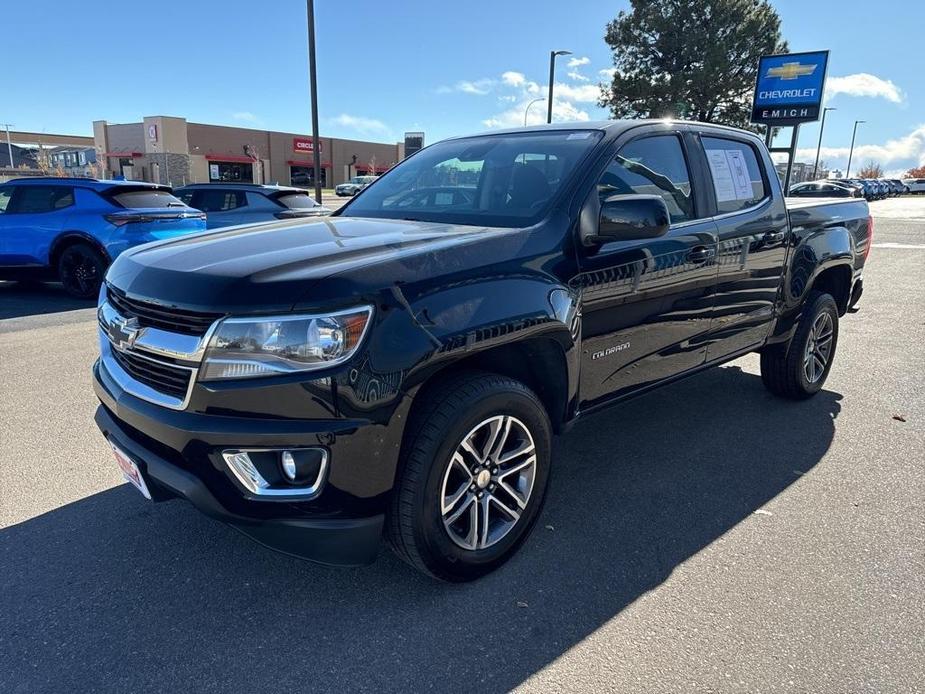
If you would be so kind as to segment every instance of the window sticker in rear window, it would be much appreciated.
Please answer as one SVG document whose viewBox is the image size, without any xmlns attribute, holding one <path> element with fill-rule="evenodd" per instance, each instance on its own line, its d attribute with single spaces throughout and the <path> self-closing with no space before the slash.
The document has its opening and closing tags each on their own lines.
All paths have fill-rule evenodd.
<svg viewBox="0 0 925 694">
<path fill-rule="evenodd" d="M 747 167 L 742 151 L 729 149 L 705 149 L 713 179 L 717 201 L 722 202 L 734 200 L 750 200 L 753 196 L 753 191 Z"/>
</svg>

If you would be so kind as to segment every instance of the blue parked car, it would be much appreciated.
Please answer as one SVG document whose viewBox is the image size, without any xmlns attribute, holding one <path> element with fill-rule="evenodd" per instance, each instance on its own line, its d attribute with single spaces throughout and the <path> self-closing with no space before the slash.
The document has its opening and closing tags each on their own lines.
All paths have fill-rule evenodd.
<svg viewBox="0 0 925 694">
<path fill-rule="evenodd" d="M 205 214 L 187 206 L 173 195 L 170 187 L 142 182 L 68 178 L 25 178 L 12 180 L 0 185 L 0 280 L 60 280 L 68 293 L 79 298 L 95 298 L 109 264 L 126 248 L 152 241 L 175 237 L 206 229 Z"/>
<path fill-rule="evenodd" d="M 240 183 L 206 183 L 188 185 L 177 189 L 176 194 L 184 203 L 207 214 L 207 227 L 211 229 L 235 225 L 327 215 L 331 210 L 318 204 L 305 189 L 293 187 Z"/>
</svg>

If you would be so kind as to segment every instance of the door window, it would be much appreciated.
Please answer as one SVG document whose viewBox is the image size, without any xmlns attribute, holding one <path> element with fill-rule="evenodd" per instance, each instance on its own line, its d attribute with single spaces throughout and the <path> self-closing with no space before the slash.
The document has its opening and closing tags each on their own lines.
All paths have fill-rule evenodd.
<svg viewBox="0 0 925 694">
<path fill-rule="evenodd" d="M 675 135 L 659 135 L 633 141 L 624 146 L 611 162 L 598 183 L 598 192 L 602 201 L 612 195 L 633 194 L 648 194 L 659 195 L 666 202 L 672 224 L 695 218 L 689 172 L 679 137 Z"/>
<path fill-rule="evenodd" d="M 28 185 L 30 186 L 17 186 L 16 195 L 11 201 L 8 207 L 8 212 L 24 214 L 51 212 L 71 206 L 74 202 L 73 191 L 70 187 L 58 186 Z"/>
<path fill-rule="evenodd" d="M 702 141 L 712 177 L 719 214 L 733 213 L 756 205 L 767 196 L 767 192 L 755 150 L 748 143 L 721 138 L 703 137 Z"/>
<path fill-rule="evenodd" d="M 11 187 L 0 190 L 0 213 L 5 213 L 8 207 L 9 207 L 9 203 L 13 193 L 14 188 Z"/>
<path fill-rule="evenodd" d="M 245 196 L 243 191 L 216 190 L 210 190 L 206 189 L 197 191 L 195 197 L 195 204 L 192 206 L 204 212 L 224 212 L 229 211 L 246 206 Z"/>
</svg>

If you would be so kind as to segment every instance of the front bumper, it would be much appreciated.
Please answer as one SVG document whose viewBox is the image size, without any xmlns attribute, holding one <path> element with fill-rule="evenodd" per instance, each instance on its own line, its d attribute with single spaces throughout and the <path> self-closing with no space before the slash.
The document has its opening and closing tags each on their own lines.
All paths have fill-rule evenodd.
<svg viewBox="0 0 925 694">
<path fill-rule="evenodd" d="M 221 460 L 220 451 L 224 448 L 255 446 L 292 446 L 309 442 L 317 444 L 320 438 L 335 442 L 332 446 L 334 460 L 345 450 L 336 444 L 337 438 L 350 439 L 357 431 L 357 422 L 346 420 L 301 421 L 283 420 L 250 420 L 170 410 L 142 400 L 120 390 L 98 361 L 94 367 L 94 388 L 101 403 L 94 418 L 101 431 L 136 461 L 156 501 L 179 497 L 189 501 L 204 514 L 227 523 L 263 545 L 292 556 L 332 565 L 361 565 L 371 563 L 378 553 L 384 520 L 381 497 L 360 501 L 330 483 L 317 501 L 300 503 L 255 501 L 234 484 Z"/>
</svg>

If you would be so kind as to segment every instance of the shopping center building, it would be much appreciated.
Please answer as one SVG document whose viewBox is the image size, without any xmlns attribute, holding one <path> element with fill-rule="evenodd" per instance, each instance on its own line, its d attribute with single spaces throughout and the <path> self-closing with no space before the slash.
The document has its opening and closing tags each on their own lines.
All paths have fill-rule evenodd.
<svg viewBox="0 0 925 694">
<path fill-rule="evenodd" d="M 180 117 L 150 116 L 137 123 L 115 124 L 99 121 L 93 122 L 93 137 L 98 160 L 104 163 L 107 177 L 121 176 L 127 179 L 159 182 L 177 186 L 192 182 L 234 181 L 313 187 L 314 143 L 310 135 L 191 123 Z M 404 158 L 404 143 L 390 144 L 320 137 L 319 157 L 322 187 L 330 188 L 354 176 L 381 173 Z"/>
</svg>

